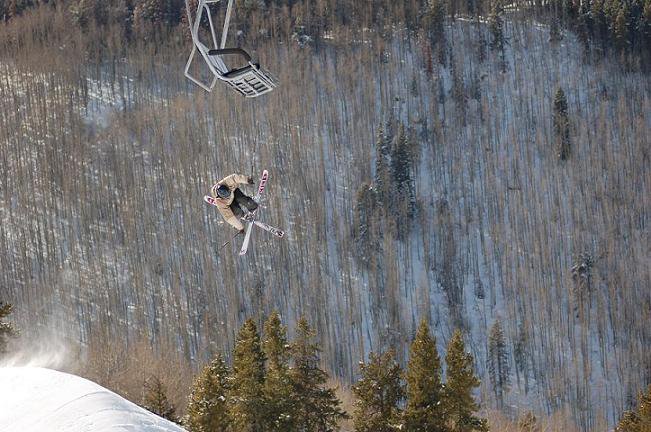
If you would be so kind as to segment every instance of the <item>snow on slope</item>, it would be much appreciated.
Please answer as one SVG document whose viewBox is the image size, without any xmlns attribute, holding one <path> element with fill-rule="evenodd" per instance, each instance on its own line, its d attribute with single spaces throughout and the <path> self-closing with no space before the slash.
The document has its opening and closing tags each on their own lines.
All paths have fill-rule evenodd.
<svg viewBox="0 0 651 432">
<path fill-rule="evenodd" d="M 175 424 L 159 417 L 95 383 L 77 376 L 49 369 L 33 367 L 6 367 L 0 369 L 0 432 L 86 432 L 122 431 L 137 432 L 185 432 L 182 428 Z"/>
</svg>

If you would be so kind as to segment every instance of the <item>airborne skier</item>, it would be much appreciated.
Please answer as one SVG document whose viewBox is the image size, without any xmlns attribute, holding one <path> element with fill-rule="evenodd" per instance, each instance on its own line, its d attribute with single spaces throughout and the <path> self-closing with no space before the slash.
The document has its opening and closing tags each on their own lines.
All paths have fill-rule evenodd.
<svg viewBox="0 0 651 432">
<path fill-rule="evenodd" d="M 239 174 L 231 174 L 213 185 L 211 189 L 211 194 L 215 202 L 214 204 L 218 209 L 225 221 L 243 234 L 245 230 L 241 219 L 248 213 L 252 213 L 258 208 L 258 204 L 250 197 L 244 194 L 238 187 L 245 184 L 251 185 L 254 184 L 252 177 Z M 246 212 L 242 207 L 247 208 Z"/>
<path fill-rule="evenodd" d="M 245 195 L 238 187 L 241 184 L 253 184 L 253 179 L 244 175 L 234 174 L 228 176 L 217 183 L 211 188 L 211 192 L 212 196 L 204 196 L 204 201 L 211 205 L 216 206 L 226 221 L 239 231 L 234 237 L 245 232 L 244 240 L 239 254 L 244 256 L 247 252 L 253 225 L 257 226 L 269 232 L 279 238 L 284 237 L 284 231 L 257 220 L 254 215 L 255 211 L 258 207 L 258 203 L 265 188 L 269 175 L 267 170 L 263 170 L 257 192 L 253 199 Z M 246 221 L 248 225 L 246 229 L 240 220 Z M 229 239 L 222 247 L 231 242 Z M 241 206 L 246 207 L 246 212 Z"/>
</svg>

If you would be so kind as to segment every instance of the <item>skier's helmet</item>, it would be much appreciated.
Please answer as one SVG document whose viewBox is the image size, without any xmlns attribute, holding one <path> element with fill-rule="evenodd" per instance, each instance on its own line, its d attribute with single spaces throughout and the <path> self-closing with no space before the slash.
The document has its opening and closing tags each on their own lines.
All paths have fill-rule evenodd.
<svg viewBox="0 0 651 432">
<path fill-rule="evenodd" d="M 230 190 L 227 186 L 222 184 L 223 185 L 219 185 L 216 189 L 216 195 L 220 197 L 221 198 L 228 198 L 230 195 Z"/>
</svg>

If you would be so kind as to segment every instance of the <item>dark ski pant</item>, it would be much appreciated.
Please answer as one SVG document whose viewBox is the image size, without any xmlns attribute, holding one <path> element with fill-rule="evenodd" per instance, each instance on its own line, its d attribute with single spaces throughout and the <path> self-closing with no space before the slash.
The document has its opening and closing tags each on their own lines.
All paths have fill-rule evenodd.
<svg viewBox="0 0 651 432">
<path fill-rule="evenodd" d="M 245 216 L 245 213 L 242 207 L 245 207 L 249 212 L 253 212 L 257 209 L 258 205 L 252 198 L 246 195 L 237 187 L 234 191 L 234 197 L 233 201 L 230 206 L 230 207 L 234 214 L 237 218 L 241 218 Z"/>
</svg>

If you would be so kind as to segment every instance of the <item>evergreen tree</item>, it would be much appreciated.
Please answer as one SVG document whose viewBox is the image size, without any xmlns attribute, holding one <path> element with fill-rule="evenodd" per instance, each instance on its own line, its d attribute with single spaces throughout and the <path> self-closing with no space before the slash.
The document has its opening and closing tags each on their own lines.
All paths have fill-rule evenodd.
<svg viewBox="0 0 651 432">
<path fill-rule="evenodd" d="M 573 283 L 572 290 L 572 298 L 574 305 L 574 311 L 577 318 L 585 317 L 585 311 L 590 299 L 593 290 L 592 283 L 592 270 L 594 263 L 592 256 L 587 251 L 579 254 L 577 258 L 575 258 L 571 271 Z"/>
<path fill-rule="evenodd" d="M 418 97 L 419 95 L 419 81 L 415 71 L 412 76 L 412 78 L 410 86 L 410 93 L 412 97 Z"/>
<path fill-rule="evenodd" d="M 13 309 L 13 305 L 8 303 L 0 302 L 0 356 L 1 356 L 7 353 L 7 347 L 10 339 L 16 337 L 18 334 L 18 332 L 14 325 L 4 320 L 12 313 Z"/>
<path fill-rule="evenodd" d="M 591 20 L 592 34 L 602 43 L 607 37 L 607 19 L 604 13 L 604 0 L 594 0 L 590 2 L 590 15 Z"/>
<path fill-rule="evenodd" d="M 356 256 L 365 264 L 369 264 L 370 258 L 380 247 L 377 236 L 375 232 L 375 221 L 378 216 L 377 210 L 377 195 L 376 190 L 366 183 L 359 186 L 356 196 L 354 234 L 357 247 L 359 252 Z"/>
<path fill-rule="evenodd" d="M 442 65 L 445 61 L 445 54 L 446 40 L 444 28 L 445 28 L 445 10 L 443 0 L 428 0 L 423 15 L 423 27 L 426 33 L 430 46 L 434 48 L 438 54 L 439 60 Z"/>
<path fill-rule="evenodd" d="M 466 124 L 467 98 L 466 90 L 462 74 L 459 71 L 456 60 L 454 57 L 451 61 L 452 89 L 452 94 L 455 104 L 457 115 L 461 118 L 464 125 Z"/>
<path fill-rule="evenodd" d="M 392 187 L 391 178 L 390 149 L 389 130 L 386 131 L 381 128 L 378 133 L 378 138 L 376 144 L 376 166 L 374 182 L 378 200 L 383 206 L 387 206 L 391 201 L 391 191 Z"/>
<path fill-rule="evenodd" d="M 549 27 L 550 41 L 552 44 L 556 44 L 561 41 L 563 37 L 560 26 L 559 20 L 557 16 L 553 16 L 550 23 Z"/>
<path fill-rule="evenodd" d="M 470 353 L 466 353 L 461 331 L 456 329 L 449 343 L 446 355 L 447 373 L 447 381 L 444 393 L 444 409 L 449 432 L 488 431 L 487 421 L 473 415 L 480 407 L 472 396 L 473 389 L 480 385 L 479 379 L 474 375 L 473 366 L 473 358 Z"/>
<path fill-rule="evenodd" d="M 614 19 L 613 30 L 615 40 L 619 48 L 625 49 L 629 47 L 630 40 L 629 36 L 630 16 L 630 11 L 627 3 L 623 1 Z"/>
<path fill-rule="evenodd" d="M 86 28 L 92 24 L 102 24 L 106 23 L 107 10 L 105 2 L 97 0 L 78 0 L 70 4 L 70 12 L 74 22 L 82 28 Z"/>
<path fill-rule="evenodd" d="M 133 8 L 130 0 L 116 0 L 109 9 L 107 21 L 111 23 L 115 23 L 121 32 L 122 39 L 126 41 L 130 40 L 132 36 L 133 14 Z"/>
<path fill-rule="evenodd" d="M 503 399 L 504 393 L 508 391 L 510 383 L 510 373 L 508 361 L 508 354 L 505 339 L 500 320 L 498 318 L 490 330 L 488 348 L 488 370 L 490 381 L 498 403 L 498 407 L 503 407 Z"/>
<path fill-rule="evenodd" d="M 639 396 L 639 403 L 637 411 L 626 411 L 614 432 L 647 432 L 651 431 L 651 385 L 649 385 L 646 394 L 642 393 Z"/>
<path fill-rule="evenodd" d="M 410 222 L 413 218 L 416 205 L 412 178 L 413 152 L 412 148 L 403 124 L 401 122 L 398 132 L 395 143 L 392 148 L 391 163 L 393 182 L 393 189 L 396 193 L 399 201 L 394 197 L 392 200 L 393 215 L 396 219 L 398 238 L 404 239 L 409 230 Z"/>
<path fill-rule="evenodd" d="M 279 314 L 274 310 L 264 325 L 264 334 L 263 349 L 267 359 L 267 368 L 264 392 L 267 403 L 269 425 L 267 430 L 274 431 L 284 431 L 293 430 L 293 419 L 292 385 L 289 373 L 290 348 L 286 336 L 286 328 L 281 323 Z"/>
<path fill-rule="evenodd" d="M 339 408 L 340 402 L 337 397 L 334 389 L 324 387 L 328 377 L 327 373 L 319 368 L 319 347 L 313 340 L 316 334 L 311 328 L 305 318 L 301 317 L 297 323 L 296 338 L 292 345 L 292 352 L 295 365 L 290 374 L 293 386 L 293 398 L 296 409 L 294 418 L 296 430 L 303 432 L 324 432 L 335 430 L 339 421 L 347 417 L 346 413 Z"/>
<path fill-rule="evenodd" d="M 175 409 L 172 403 L 168 400 L 165 387 L 158 376 L 153 375 L 144 382 L 145 393 L 142 406 L 149 411 L 161 417 L 176 423 L 178 420 Z"/>
<path fill-rule="evenodd" d="M 441 381 L 441 368 L 440 359 L 437 351 L 435 338 L 431 335 L 427 322 L 423 319 L 420 324 L 410 350 L 410 355 L 405 376 L 407 402 L 403 417 L 406 431 L 411 432 L 445 432 L 445 423 L 441 404 L 443 388 Z"/>
<path fill-rule="evenodd" d="M 529 340 L 528 334 L 521 324 L 520 328 L 521 328 L 516 341 L 514 345 L 514 350 L 515 370 L 517 374 L 519 370 L 523 375 L 525 383 L 525 393 L 529 392 L 528 391 L 528 377 L 529 369 L 527 359 L 527 354 L 528 338 Z"/>
<path fill-rule="evenodd" d="M 412 179 L 412 168 L 414 156 L 414 152 L 410 141 L 404 126 L 404 124 L 400 123 L 397 138 L 392 149 L 391 160 L 391 167 L 394 181 L 398 184 L 400 188 L 406 189 L 411 187 Z"/>
<path fill-rule="evenodd" d="M 230 394 L 232 403 L 230 408 L 234 429 L 243 432 L 256 432 L 265 430 L 267 417 L 264 393 L 265 369 L 264 370 L 265 357 L 262 351 L 260 339 L 257 327 L 252 319 L 247 319 L 243 325 L 237 337 L 234 350 L 233 365 L 233 383 Z"/>
<path fill-rule="evenodd" d="M 147 32 L 151 30 L 151 25 L 159 25 L 163 24 L 166 13 L 165 6 L 166 0 L 139 0 L 133 10 L 133 15 L 134 29 L 138 32 Z"/>
<path fill-rule="evenodd" d="M 556 143 L 558 151 L 558 155 L 561 160 L 565 160 L 569 157 L 570 151 L 569 121 L 567 100 L 563 91 L 562 88 L 558 88 L 554 99 L 553 108 L 553 124 Z"/>
<path fill-rule="evenodd" d="M 370 353 L 368 363 L 361 362 L 361 379 L 351 388 L 356 398 L 354 405 L 353 421 L 356 432 L 389 432 L 403 429 L 400 423 L 401 412 L 399 404 L 404 395 L 403 388 L 400 377 L 402 368 L 396 363 L 392 350 L 382 354 Z"/>
<path fill-rule="evenodd" d="M 192 387 L 187 410 L 187 415 L 184 422 L 185 427 L 191 432 L 226 432 L 233 431 L 228 406 L 227 396 L 230 391 L 230 385 L 229 370 L 221 356 L 217 356 L 210 364 L 205 367 L 195 381 Z"/>
<path fill-rule="evenodd" d="M 536 416 L 531 412 L 527 412 L 524 416 L 519 419 L 518 424 L 518 428 L 519 432 L 540 432 L 540 428 L 538 427 L 537 420 Z"/>
<path fill-rule="evenodd" d="M 457 242 L 455 241 L 453 216 L 447 199 L 442 198 L 438 201 L 437 210 L 438 215 L 437 224 L 439 231 L 438 235 L 441 240 L 442 254 L 442 259 L 440 275 L 441 285 L 447 296 L 449 306 L 452 318 L 456 323 L 460 323 L 462 319 L 463 291 L 457 275 L 458 271 Z"/>
<path fill-rule="evenodd" d="M 489 29 L 491 36 L 491 40 L 489 45 L 492 51 L 498 51 L 500 58 L 500 70 L 505 73 L 506 69 L 505 46 L 504 23 L 502 16 L 503 14 L 503 9 L 499 3 L 496 3 L 491 9 L 488 17 Z"/>
</svg>

